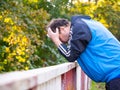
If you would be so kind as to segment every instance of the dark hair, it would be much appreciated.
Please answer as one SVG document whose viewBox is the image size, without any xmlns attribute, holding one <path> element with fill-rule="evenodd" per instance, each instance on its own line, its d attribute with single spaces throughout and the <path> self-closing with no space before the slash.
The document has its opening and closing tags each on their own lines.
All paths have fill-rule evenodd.
<svg viewBox="0 0 120 90">
<path fill-rule="evenodd" d="M 56 32 L 56 28 L 58 28 L 59 30 L 60 26 L 66 26 L 70 23 L 69 22 L 67 19 L 63 19 L 59 18 L 57 19 L 52 19 L 48 26 L 46 27 L 48 28 L 52 28 L 50 29 L 54 32 Z"/>
</svg>

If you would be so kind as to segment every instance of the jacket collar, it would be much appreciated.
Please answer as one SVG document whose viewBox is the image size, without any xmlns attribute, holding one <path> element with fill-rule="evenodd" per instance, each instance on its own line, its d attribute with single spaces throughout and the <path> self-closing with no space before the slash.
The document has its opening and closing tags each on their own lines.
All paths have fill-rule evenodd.
<svg viewBox="0 0 120 90">
<path fill-rule="evenodd" d="M 90 16 L 82 15 L 74 15 L 76 16 L 72 16 L 71 19 L 71 23 L 75 22 L 77 18 L 78 19 L 91 19 L 91 17 Z"/>
</svg>

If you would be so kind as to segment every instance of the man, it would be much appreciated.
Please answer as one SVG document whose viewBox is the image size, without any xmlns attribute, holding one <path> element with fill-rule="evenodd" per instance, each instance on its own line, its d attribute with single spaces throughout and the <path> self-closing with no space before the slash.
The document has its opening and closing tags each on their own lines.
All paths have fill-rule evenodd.
<svg viewBox="0 0 120 90">
<path fill-rule="evenodd" d="M 55 19 L 50 22 L 48 26 L 48 35 L 58 48 L 58 49 L 63 56 L 70 62 L 74 62 L 76 59 L 79 64 L 84 72 L 93 80 L 97 82 L 106 82 L 106 90 L 120 90 L 120 43 L 104 26 L 100 23 L 94 20 L 93 20 L 88 16 L 81 16 L 77 15 L 79 16 L 72 16 L 71 21 L 71 22 L 65 19 Z"/>
</svg>

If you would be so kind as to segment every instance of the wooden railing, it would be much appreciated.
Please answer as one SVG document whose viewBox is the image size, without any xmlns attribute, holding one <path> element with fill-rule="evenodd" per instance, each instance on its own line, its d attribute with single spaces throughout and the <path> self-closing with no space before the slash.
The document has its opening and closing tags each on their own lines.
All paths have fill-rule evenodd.
<svg viewBox="0 0 120 90">
<path fill-rule="evenodd" d="M 72 63 L 66 63 L 58 65 L 42 68 L 36 69 L 25 71 L 18 71 L 4 74 L 0 74 L 0 90 L 89 90 L 90 86 L 90 79 L 83 73 L 81 69 L 77 64 L 76 62 Z"/>
</svg>

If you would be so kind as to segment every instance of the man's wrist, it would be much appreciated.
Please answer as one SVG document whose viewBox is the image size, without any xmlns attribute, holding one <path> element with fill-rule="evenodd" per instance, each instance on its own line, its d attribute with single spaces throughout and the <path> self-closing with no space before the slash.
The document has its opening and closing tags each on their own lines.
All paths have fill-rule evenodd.
<svg viewBox="0 0 120 90">
<path fill-rule="evenodd" d="M 62 42 L 58 39 L 57 39 L 53 41 L 58 48 L 61 43 L 62 45 Z"/>
</svg>

